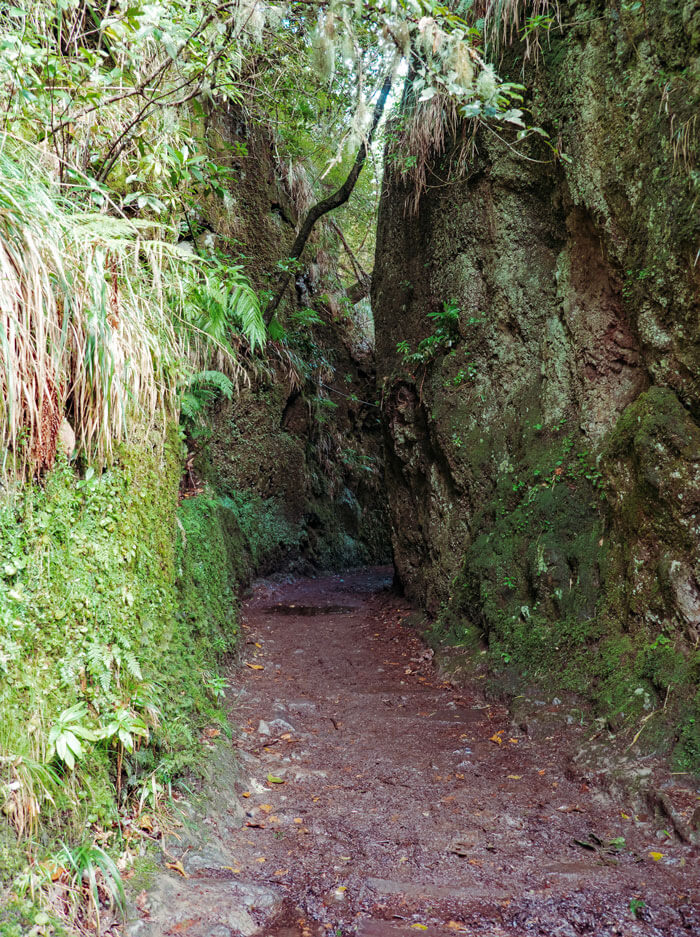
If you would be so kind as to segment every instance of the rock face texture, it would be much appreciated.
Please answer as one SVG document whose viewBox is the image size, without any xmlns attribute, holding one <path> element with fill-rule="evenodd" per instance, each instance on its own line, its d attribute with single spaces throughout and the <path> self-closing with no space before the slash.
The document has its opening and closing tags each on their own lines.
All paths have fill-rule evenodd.
<svg viewBox="0 0 700 937">
<path fill-rule="evenodd" d="M 544 147 L 527 151 L 525 159 L 492 133 L 481 131 L 462 177 L 448 174 L 454 150 L 434 156 L 417 213 L 405 208 L 411 185 L 387 175 L 382 199 L 373 290 L 379 380 L 384 402 L 387 483 L 397 572 L 406 590 L 436 617 L 438 630 L 459 643 L 485 639 L 493 662 L 506 662 L 528 678 L 554 673 L 557 683 L 583 692 L 629 727 L 657 706 L 675 719 L 676 759 L 685 766 L 700 759 L 698 678 L 700 623 L 700 235 L 697 106 L 700 99 L 700 4 L 654 0 L 631 12 L 614 3 L 564 4 L 561 30 L 552 28 L 527 76 L 534 119 L 570 161 L 558 160 Z"/>
<path fill-rule="evenodd" d="M 331 253 L 337 250 L 333 233 L 319 225 L 303 254 L 307 264 L 296 291 L 293 284 L 278 316 L 287 334 L 269 345 L 268 359 L 249 369 L 251 379 L 230 402 L 222 401 L 210 417 L 209 430 L 195 442 L 197 472 L 251 524 L 248 534 L 253 561 L 259 573 L 301 561 L 323 568 L 339 568 L 389 560 L 390 549 L 382 473 L 381 427 L 376 403 L 373 337 L 344 297 Z M 264 128 L 247 123 L 238 110 L 212 109 L 207 136 L 220 159 L 232 172 L 225 201 L 212 198 L 204 208 L 203 220 L 221 247 L 233 255 L 259 290 L 273 288 L 278 267 L 294 239 L 296 227 L 305 210 L 303 177 L 277 160 L 272 139 Z M 318 320 L 311 329 L 293 317 L 311 306 Z"/>
</svg>

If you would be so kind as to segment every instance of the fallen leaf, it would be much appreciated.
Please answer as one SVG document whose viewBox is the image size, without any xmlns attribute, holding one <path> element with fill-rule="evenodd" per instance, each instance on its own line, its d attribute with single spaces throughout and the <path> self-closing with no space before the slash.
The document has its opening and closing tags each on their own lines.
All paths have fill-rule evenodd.
<svg viewBox="0 0 700 937">
<path fill-rule="evenodd" d="M 264 670 L 264 666 L 259 664 L 249 663 L 251 662 L 245 662 L 245 665 L 251 669 L 258 671 L 263 670 Z"/>
<path fill-rule="evenodd" d="M 262 649 L 262 644 L 255 642 L 255 647 Z"/>
<path fill-rule="evenodd" d="M 521 780 L 523 776 L 519 775 L 511 774 L 507 776 L 508 779 L 517 780 Z"/>
<path fill-rule="evenodd" d="M 625 820 L 629 820 L 630 818 L 631 817 L 623 812 L 621 812 L 621 818 Z"/>
<path fill-rule="evenodd" d="M 190 878 L 183 866 L 180 860 L 173 862 L 167 862 L 166 867 L 175 871 L 179 873 L 183 878 Z"/>
<path fill-rule="evenodd" d="M 490 737 L 489 740 L 499 745 L 503 744 L 503 740 L 501 736 L 503 734 L 503 730 L 501 730 Z"/>
<path fill-rule="evenodd" d="M 246 827 L 253 828 L 265 829 L 265 825 L 263 822 L 254 820 L 248 820 L 245 824 Z"/>
<path fill-rule="evenodd" d="M 240 874 L 241 870 L 237 868 L 230 866 L 223 866 L 222 869 L 230 871 L 235 874 Z"/>
<path fill-rule="evenodd" d="M 136 904 L 137 908 L 145 914 L 147 914 L 148 894 L 146 890 L 142 890 L 139 894 L 136 899 Z"/>
<path fill-rule="evenodd" d="M 519 743 L 519 739 L 515 738 L 509 738 L 509 743 L 513 744 L 517 744 Z"/>
<path fill-rule="evenodd" d="M 259 863 L 263 863 L 266 862 L 266 857 L 257 857 L 255 861 Z"/>
<path fill-rule="evenodd" d="M 259 809 L 266 813 L 269 813 L 273 808 L 273 806 L 269 804 L 265 803 L 259 805 Z"/>
<path fill-rule="evenodd" d="M 426 925 L 419 923 L 415 923 L 409 926 L 414 929 L 424 930 L 428 929 Z"/>
<path fill-rule="evenodd" d="M 208 727 L 203 730 L 203 735 L 207 738 L 218 738 L 221 734 L 221 730 L 216 728 Z"/>
<path fill-rule="evenodd" d="M 462 931 L 465 930 L 465 925 L 453 920 L 449 920 L 445 926 L 450 929 Z"/>
<path fill-rule="evenodd" d="M 665 854 L 658 852 L 654 851 L 650 851 L 648 855 L 653 859 L 653 861 L 657 862 L 662 858 L 663 858 Z"/>
<path fill-rule="evenodd" d="M 296 824 L 302 824 L 303 820 L 301 817 L 295 817 L 293 821 Z"/>
<path fill-rule="evenodd" d="M 249 798 L 250 796 L 250 792 L 248 791 L 244 791 L 246 792 L 242 792 L 241 796 L 245 798 Z"/>
<path fill-rule="evenodd" d="M 267 779 L 268 783 L 275 784 L 281 784 L 285 783 L 283 779 L 279 777 L 275 776 L 271 774 L 267 774 Z"/>
<path fill-rule="evenodd" d="M 281 869 L 275 870 L 274 875 L 279 876 L 287 874 L 289 871 L 288 867 L 283 869 Z"/>
<path fill-rule="evenodd" d="M 190 929 L 197 921 L 193 918 L 189 918 L 184 920 L 183 920 L 176 924 L 171 928 L 171 933 L 179 934 Z"/>
<path fill-rule="evenodd" d="M 545 769 L 540 769 L 542 770 L 538 770 L 538 775 L 544 775 L 545 773 Z"/>
</svg>

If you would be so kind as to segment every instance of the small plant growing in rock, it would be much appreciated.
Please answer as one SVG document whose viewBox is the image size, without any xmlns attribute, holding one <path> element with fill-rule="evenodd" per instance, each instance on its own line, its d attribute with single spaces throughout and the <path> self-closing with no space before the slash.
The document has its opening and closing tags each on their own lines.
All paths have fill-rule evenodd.
<svg viewBox="0 0 700 937">
<path fill-rule="evenodd" d="M 438 352 L 451 348 L 457 342 L 460 309 L 455 299 L 443 302 L 442 308 L 428 314 L 428 318 L 435 322 L 435 332 L 420 341 L 415 352 L 412 352 L 409 343 L 405 340 L 400 341 L 396 347 L 397 353 L 403 356 L 403 365 L 418 364 L 427 364 Z"/>
</svg>

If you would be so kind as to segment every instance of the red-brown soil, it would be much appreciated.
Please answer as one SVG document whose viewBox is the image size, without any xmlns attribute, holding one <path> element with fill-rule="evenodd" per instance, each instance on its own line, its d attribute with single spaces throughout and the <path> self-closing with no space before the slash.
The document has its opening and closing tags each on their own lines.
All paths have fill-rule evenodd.
<svg viewBox="0 0 700 937">
<path fill-rule="evenodd" d="M 242 610 L 245 642 L 243 666 L 233 672 L 232 714 L 240 763 L 237 795 L 245 813 L 227 833 L 227 866 L 200 861 L 172 893 L 173 929 L 159 932 L 221 937 L 246 931 L 279 937 L 358 933 L 364 937 L 388 937 L 397 932 L 441 935 L 573 937 L 577 935 L 677 937 L 700 934 L 700 892 L 696 846 L 682 841 L 672 824 L 630 794 L 620 802 L 598 783 L 605 774 L 577 771 L 573 757 L 593 731 L 579 719 L 545 717 L 562 706 L 542 697 L 543 731 L 526 734 L 504 705 L 487 701 L 478 683 L 456 686 L 442 678 L 416 632 L 405 623 L 411 609 L 389 591 L 390 569 L 374 569 L 312 579 L 261 584 Z M 697 808 L 698 796 L 685 777 L 666 774 L 656 779 L 681 828 Z M 242 900 L 252 886 L 247 925 L 220 915 L 222 902 Z M 186 918 L 176 909 L 189 900 L 200 909 Z"/>
</svg>

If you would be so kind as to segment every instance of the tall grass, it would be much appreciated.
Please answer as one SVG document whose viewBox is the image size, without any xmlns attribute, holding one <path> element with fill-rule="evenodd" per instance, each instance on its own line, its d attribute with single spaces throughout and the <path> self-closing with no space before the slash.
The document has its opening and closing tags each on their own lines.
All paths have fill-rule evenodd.
<svg viewBox="0 0 700 937">
<path fill-rule="evenodd" d="M 174 408 L 178 352 L 176 336 L 164 308 L 163 271 L 168 247 L 141 226 L 123 219 L 88 213 L 63 200 L 46 172 L 26 163 L 36 152 L 28 148 L 9 150 L 0 150 L 0 452 L 4 469 L 25 475 L 30 467 L 40 470 L 53 465 L 59 429 L 64 418 L 74 427 L 77 446 L 98 461 L 108 460 L 115 441 L 125 437 L 133 412 L 149 421 Z"/>
<path fill-rule="evenodd" d="M 23 477 L 52 467 L 64 420 L 75 434 L 75 448 L 100 464 L 109 460 L 115 443 L 127 437 L 132 426 L 164 425 L 166 417 L 177 413 L 179 389 L 187 385 L 188 375 L 215 366 L 237 382 L 246 374 L 239 360 L 243 345 L 253 350 L 265 343 L 265 332 L 258 301 L 239 266 L 208 273 L 199 257 L 185 254 L 165 239 L 166 232 L 156 224 L 89 212 L 64 197 L 48 172 L 27 164 L 39 151 L 27 146 L 0 149 L 0 473 Z"/>
</svg>

